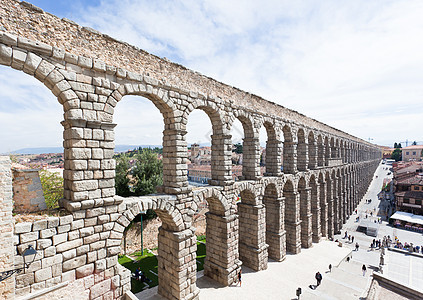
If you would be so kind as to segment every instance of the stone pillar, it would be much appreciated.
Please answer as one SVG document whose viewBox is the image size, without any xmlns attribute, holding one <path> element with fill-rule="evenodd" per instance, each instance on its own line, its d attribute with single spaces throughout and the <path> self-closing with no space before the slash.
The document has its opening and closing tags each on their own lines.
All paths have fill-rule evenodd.
<svg viewBox="0 0 423 300">
<path fill-rule="evenodd" d="M 318 144 L 318 164 L 317 162 L 318 167 L 322 167 L 325 166 L 325 148 L 323 142 L 322 144 Z"/>
<path fill-rule="evenodd" d="M 285 226 L 284 222 L 285 198 L 284 197 L 277 199 L 269 199 L 265 201 L 266 211 L 266 242 L 269 246 L 268 249 L 268 253 L 269 257 L 277 261 L 281 261 L 285 258 L 286 254 L 286 233 L 284 228 Z"/>
<path fill-rule="evenodd" d="M 283 152 L 283 172 L 287 174 L 295 174 L 297 169 L 297 144 L 294 142 L 288 142 L 286 141 L 282 144 L 284 145 Z"/>
<path fill-rule="evenodd" d="M 297 162 L 297 166 L 299 171 L 306 171 L 308 167 L 309 157 L 308 144 L 305 142 L 301 142 L 303 143 L 298 143 L 297 150 L 297 158 L 298 156 Z"/>
<path fill-rule="evenodd" d="M 320 208 L 321 216 L 320 214 L 321 232 L 322 236 L 327 237 L 328 237 L 328 212 L 327 193 L 327 186 L 326 182 L 320 182 L 319 196 L 320 200 Z"/>
<path fill-rule="evenodd" d="M 179 194 L 189 192 L 188 181 L 188 173 L 186 164 L 188 151 L 187 150 L 187 145 L 185 139 L 186 131 L 177 129 L 167 129 L 163 131 L 163 192 L 170 194 Z"/>
<path fill-rule="evenodd" d="M 301 230 L 301 246 L 304 248 L 308 248 L 312 246 L 312 225 L 311 202 L 311 198 L 310 187 L 299 191 L 300 197 L 300 208 Z"/>
<path fill-rule="evenodd" d="M 232 164 L 231 160 L 232 150 L 232 135 L 211 135 L 212 143 L 211 147 L 212 151 L 211 172 L 212 180 L 210 180 L 209 184 L 214 185 L 228 185 L 233 183 L 232 176 Z"/>
<path fill-rule="evenodd" d="M 244 180 L 257 180 L 260 176 L 260 151 L 259 138 L 243 138 L 243 162 L 242 166 L 243 166 L 242 172 Z"/>
<path fill-rule="evenodd" d="M 329 165 L 329 161 L 331 157 L 331 147 L 328 146 L 330 145 L 326 145 L 325 150 L 325 166 L 328 166 Z"/>
<path fill-rule="evenodd" d="M 265 176 L 281 176 L 282 172 L 281 171 L 282 159 L 281 155 L 282 151 L 282 142 L 277 140 L 268 140 L 266 144 L 266 171 Z"/>
<path fill-rule="evenodd" d="M 314 142 L 308 144 L 308 158 L 309 156 L 308 168 L 312 170 L 317 168 L 318 162 L 318 147 L 316 142 Z"/>
<path fill-rule="evenodd" d="M 300 211 L 299 206 L 300 206 L 298 193 L 289 191 L 284 193 L 286 199 L 285 206 L 285 225 L 287 245 L 287 252 L 294 254 L 301 253 L 301 230 Z"/>
<path fill-rule="evenodd" d="M 196 285 L 196 237 L 190 229 L 179 232 L 172 232 L 160 227 L 158 241 L 160 246 L 158 250 L 158 277 L 159 283 L 158 290 L 158 294 L 168 299 L 198 299 L 199 290 Z"/>
<path fill-rule="evenodd" d="M 321 217 L 320 200 L 320 196 L 319 189 L 320 191 L 320 186 L 319 184 L 315 184 L 315 185 L 311 187 L 311 200 L 312 222 L 312 240 L 315 244 L 316 243 L 320 242 L 322 234 L 321 231 Z"/>
<path fill-rule="evenodd" d="M 72 119 L 61 122 L 64 127 L 64 155 L 65 159 L 64 172 L 64 200 L 60 203 L 69 211 L 77 211 L 91 208 L 116 204 L 114 199 L 115 193 L 115 169 L 116 163 L 113 158 L 114 152 L 114 134 L 113 130 L 115 124 L 92 121 L 87 121 L 80 119 Z"/>
<path fill-rule="evenodd" d="M 333 196 L 332 198 L 333 218 L 333 233 L 336 234 L 340 231 L 339 222 L 340 224 L 339 215 L 339 199 L 337 196 Z"/>
<path fill-rule="evenodd" d="M 238 203 L 238 212 L 240 217 L 239 236 L 239 257 L 244 265 L 256 271 L 264 270 L 267 269 L 268 257 L 268 245 L 266 244 L 265 225 L 265 209 L 263 204 L 256 205 L 243 203 Z"/>
<path fill-rule="evenodd" d="M 229 286 L 237 280 L 237 276 L 242 264 L 239 259 L 238 246 L 238 215 L 232 215 L 228 217 L 216 215 L 209 212 L 206 213 L 207 227 L 206 229 L 207 243 L 206 251 L 207 253 L 204 265 L 204 275 L 211 278 L 225 286 Z"/>
<path fill-rule="evenodd" d="M 13 204 L 11 161 L 8 156 L 0 156 L 0 222 L 1 226 L 0 235 L 0 271 L 12 270 L 14 266 L 14 254 L 13 223 L 12 214 Z M 15 299 L 15 277 L 13 276 L 1 282 L 0 283 L 0 299 Z"/>
</svg>

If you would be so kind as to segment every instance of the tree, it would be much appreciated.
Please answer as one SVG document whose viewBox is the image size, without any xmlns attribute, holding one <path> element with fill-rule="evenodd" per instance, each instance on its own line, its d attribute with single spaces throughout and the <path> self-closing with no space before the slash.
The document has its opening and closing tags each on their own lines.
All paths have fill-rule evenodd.
<svg viewBox="0 0 423 300">
<path fill-rule="evenodd" d="M 415 141 L 411 144 L 413 145 L 417 145 L 417 142 Z"/>
<path fill-rule="evenodd" d="M 394 146 L 394 148 L 398 148 L 398 145 L 395 141 Z"/>
<path fill-rule="evenodd" d="M 124 155 L 119 155 L 116 159 L 116 167 L 115 184 L 116 194 L 125 197 L 131 196 L 132 194 L 130 190 L 130 177 L 129 179 L 130 164 L 128 155 L 122 154 Z"/>
<path fill-rule="evenodd" d="M 234 145 L 235 147 L 234 152 L 238 154 L 244 153 L 243 152 L 243 145 L 240 143 L 238 143 Z"/>
<path fill-rule="evenodd" d="M 400 148 L 396 148 L 393 152 L 391 156 L 391 159 L 394 159 L 396 161 L 400 161 L 402 158 L 402 150 Z"/>
<path fill-rule="evenodd" d="M 41 183 L 46 204 L 49 209 L 58 208 L 58 200 L 64 197 L 63 178 L 56 173 L 45 170 L 40 170 L 39 173 Z"/>
<path fill-rule="evenodd" d="M 402 146 L 400 142 L 398 145 L 398 148 L 402 148 Z"/>
</svg>

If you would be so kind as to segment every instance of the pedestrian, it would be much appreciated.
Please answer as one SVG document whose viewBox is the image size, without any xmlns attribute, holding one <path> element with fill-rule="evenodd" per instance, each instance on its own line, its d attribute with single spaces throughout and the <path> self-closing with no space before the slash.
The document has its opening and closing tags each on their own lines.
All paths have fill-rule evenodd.
<svg viewBox="0 0 423 300">
<path fill-rule="evenodd" d="M 352 240 L 351 239 L 351 235 L 348 236 L 348 241 Z"/>
<path fill-rule="evenodd" d="M 239 273 L 238 274 L 238 281 L 240 286 L 240 288 L 242 283 L 241 276 L 242 270 L 240 269 Z"/>
<path fill-rule="evenodd" d="M 351 239 L 353 240 L 351 241 L 353 244 L 354 240 L 354 237 L 353 235 Z"/>
<path fill-rule="evenodd" d="M 315 287 L 319 286 L 322 280 L 322 276 L 320 272 L 318 272 L 315 274 L 315 278 L 317 282 L 317 286 Z"/>
<path fill-rule="evenodd" d="M 357 241 L 355 246 L 356 250 L 357 252 L 359 249 L 359 245 Z"/>
<path fill-rule="evenodd" d="M 330 273 L 332 269 L 332 265 L 330 264 L 329 264 L 329 271 Z"/>
<path fill-rule="evenodd" d="M 347 262 L 349 263 L 350 259 L 349 255 L 347 258 Z"/>
<path fill-rule="evenodd" d="M 363 274 L 364 277 L 366 273 L 366 271 L 367 269 L 365 265 L 363 264 L 362 268 Z"/>
<path fill-rule="evenodd" d="M 347 238 L 347 231 L 345 231 L 344 239 Z"/>
</svg>

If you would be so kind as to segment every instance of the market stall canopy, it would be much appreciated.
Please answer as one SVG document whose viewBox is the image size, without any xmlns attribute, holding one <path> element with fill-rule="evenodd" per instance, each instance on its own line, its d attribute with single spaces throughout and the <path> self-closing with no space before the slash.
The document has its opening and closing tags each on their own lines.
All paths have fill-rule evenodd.
<svg viewBox="0 0 423 300">
<path fill-rule="evenodd" d="M 395 212 L 390 218 L 415 224 L 423 225 L 423 216 L 421 215 L 417 215 L 405 212 L 403 212 L 397 211 L 399 212 Z"/>
</svg>

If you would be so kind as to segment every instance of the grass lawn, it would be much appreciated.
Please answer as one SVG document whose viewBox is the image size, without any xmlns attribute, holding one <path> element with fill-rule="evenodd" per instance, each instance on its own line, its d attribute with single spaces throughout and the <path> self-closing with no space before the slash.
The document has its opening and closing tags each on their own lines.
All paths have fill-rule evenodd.
<svg viewBox="0 0 423 300">
<path fill-rule="evenodd" d="M 133 274 L 137 267 L 144 273 L 146 277 L 153 281 L 149 283 L 147 287 L 147 283 L 143 283 L 137 280 L 131 279 L 131 290 L 133 293 L 137 293 L 143 290 L 144 287 L 149 288 L 153 287 L 158 285 L 158 278 L 156 274 L 158 274 L 158 262 L 156 256 L 144 250 L 144 254 L 145 255 L 141 256 L 141 252 L 137 252 L 131 255 L 132 257 L 136 257 L 136 261 L 132 260 L 126 256 L 119 256 L 118 262 L 125 267 L 130 270 Z M 197 244 L 197 271 L 200 271 L 204 269 L 204 262 L 206 254 L 206 245 L 198 241 L 205 242 L 205 237 L 199 237 Z"/>
<path fill-rule="evenodd" d="M 146 277 L 153 281 L 149 283 L 147 289 L 158 285 L 158 279 L 157 275 L 158 264 L 156 256 L 154 254 L 148 253 L 145 249 L 143 257 L 140 254 L 140 252 L 133 255 L 131 255 L 136 257 L 137 261 L 133 261 L 129 258 L 125 256 L 122 256 L 118 258 L 119 263 L 128 269 L 133 273 L 134 273 L 137 267 L 144 273 Z M 137 293 L 143 290 L 144 286 L 145 288 L 147 284 L 137 280 L 131 279 L 131 290 L 133 293 Z"/>
</svg>

